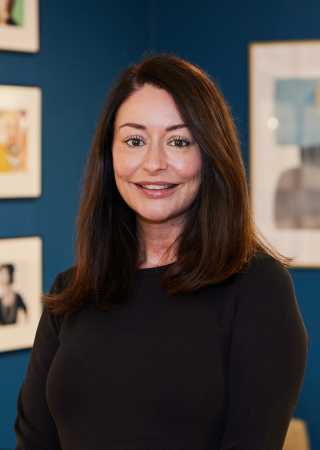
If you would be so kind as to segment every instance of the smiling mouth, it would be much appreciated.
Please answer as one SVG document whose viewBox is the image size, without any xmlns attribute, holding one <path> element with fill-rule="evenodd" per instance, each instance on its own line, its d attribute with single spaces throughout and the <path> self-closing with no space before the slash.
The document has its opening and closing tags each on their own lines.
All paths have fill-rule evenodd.
<svg viewBox="0 0 320 450">
<path fill-rule="evenodd" d="M 151 190 L 159 190 L 168 189 L 173 187 L 177 185 L 176 184 L 168 185 L 158 186 L 160 185 L 144 185 L 136 184 L 139 186 L 146 189 Z"/>
</svg>

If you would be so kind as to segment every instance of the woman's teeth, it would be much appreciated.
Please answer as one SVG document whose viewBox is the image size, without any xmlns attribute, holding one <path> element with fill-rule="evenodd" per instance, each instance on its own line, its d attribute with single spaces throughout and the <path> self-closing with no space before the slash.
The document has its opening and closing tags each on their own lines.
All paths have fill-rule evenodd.
<svg viewBox="0 0 320 450">
<path fill-rule="evenodd" d="M 156 190 L 167 189 L 174 186 L 174 185 L 159 186 L 157 185 L 144 185 L 141 187 L 151 190 Z"/>
</svg>

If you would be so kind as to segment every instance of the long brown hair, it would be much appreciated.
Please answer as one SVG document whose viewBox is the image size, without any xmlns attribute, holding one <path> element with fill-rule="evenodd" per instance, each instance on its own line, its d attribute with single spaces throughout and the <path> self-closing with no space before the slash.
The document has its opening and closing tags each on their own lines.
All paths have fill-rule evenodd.
<svg viewBox="0 0 320 450">
<path fill-rule="evenodd" d="M 185 225 L 178 239 L 176 262 L 169 266 L 162 278 L 162 288 L 167 295 L 177 295 L 195 291 L 205 286 L 221 282 L 236 273 L 246 270 L 253 255 L 257 252 L 269 253 L 285 263 L 289 260 L 282 257 L 259 237 L 252 222 L 245 173 L 235 126 L 228 107 L 216 85 L 202 70 L 179 58 L 167 55 L 156 55 L 144 59 L 141 64 L 130 67 L 122 74 L 111 89 L 97 129 L 88 161 L 82 198 L 79 211 L 76 245 L 76 263 L 68 286 L 61 292 L 42 299 L 55 314 L 69 315 L 95 301 L 101 309 L 107 309 L 113 305 L 119 305 L 131 297 L 136 288 L 139 253 L 135 213 L 121 197 L 116 186 L 113 169 L 112 150 L 115 118 L 120 105 L 136 91 L 148 83 L 163 89 L 171 94 L 182 117 L 200 148 L 202 161 L 201 186 L 194 202 L 188 213 Z"/>
</svg>

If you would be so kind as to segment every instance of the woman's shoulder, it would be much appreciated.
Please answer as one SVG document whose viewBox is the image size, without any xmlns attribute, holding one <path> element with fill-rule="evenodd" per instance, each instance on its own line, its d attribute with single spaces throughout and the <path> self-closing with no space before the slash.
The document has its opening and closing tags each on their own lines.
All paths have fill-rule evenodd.
<svg viewBox="0 0 320 450">
<path fill-rule="evenodd" d="M 306 354 L 306 350 L 308 346 L 308 336 L 300 312 L 296 298 L 293 283 L 289 271 L 283 264 L 273 257 L 265 254 L 257 254 L 252 260 L 249 268 L 246 273 L 239 275 L 239 282 L 235 299 L 234 320 L 233 325 L 235 330 L 246 333 L 248 340 L 255 339 L 259 336 L 263 339 L 273 340 L 279 344 L 285 340 L 296 343 L 301 349 L 302 354 Z"/>
<path fill-rule="evenodd" d="M 24 302 L 20 294 L 16 292 L 15 295 L 17 304 L 17 308 L 22 308 L 26 310 L 26 307 Z"/>
<path fill-rule="evenodd" d="M 257 253 L 252 259 L 248 270 L 244 273 L 239 275 L 236 297 L 236 303 L 239 309 L 244 311 L 261 312 L 267 316 L 276 312 L 283 312 L 297 308 L 297 304 L 292 279 L 288 270 L 283 264 L 273 257 L 267 254 Z"/>
<path fill-rule="evenodd" d="M 292 283 L 291 277 L 288 269 L 278 260 L 272 256 L 268 254 L 257 252 L 252 258 L 250 262 L 249 266 L 247 270 L 243 275 L 241 282 L 243 283 L 254 282 L 259 283 L 268 281 L 271 282 L 281 281 L 281 282 L 285 281 Z"/>
</svg>

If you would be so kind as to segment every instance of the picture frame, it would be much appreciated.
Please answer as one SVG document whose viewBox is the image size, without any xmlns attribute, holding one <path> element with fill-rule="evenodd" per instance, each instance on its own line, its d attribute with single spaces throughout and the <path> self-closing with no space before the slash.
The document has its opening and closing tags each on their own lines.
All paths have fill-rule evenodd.
<svg viewBox="0 0 320 450">
<path fill-rule="evenodd" d="M 0 198 L 10 198 L 39 197 L 41 194 L 41 90 L 36 87 L 32 87 L 10 86 L 0 85 Z"/>
<path fill-rule="evenodd" d="M 280 253 L 293 258 L 293 267 L 310 268 L 320 268 L 320 40 L 313 41 L 300 41 L 253 43 L 249 46 L 250 98 L 250 178 L 251 196 L 254 218 L 258 228 L 267 239 Z"/>
<path fill-rule="evenodd" d="M 12 0 L 9 2 L 2 2 L 0 10 L 0 49 L 4 50 L 26 52 L 39 52 L 39 0 Z"/>
<path fill-rule="evenodd" d="M 42 292 L 42 241 L 40 237 L 0 239 L 0 352 L 8 351 L 32 347 L 36 331 L 40 318 L 42 310 L 40 299 Z"/>
</svg>

